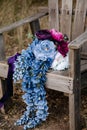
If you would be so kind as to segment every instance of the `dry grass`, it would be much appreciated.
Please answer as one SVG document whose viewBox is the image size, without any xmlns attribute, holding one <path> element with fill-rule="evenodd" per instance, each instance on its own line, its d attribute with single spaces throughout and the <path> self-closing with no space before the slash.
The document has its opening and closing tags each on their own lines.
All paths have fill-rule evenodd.
<svg viewBox="0 0 87 130">
<path fill-rule="evenodd" d="M 0 26 L 1 28 L 10 24 L 21 19 L 26 18 L 24 17 L 30 16 L 38 12 L 39 11 L 39 7 L 42 6 L 46 6 L 47 4 L 47 0 L 42 0 L 42 2 L 39 1 L 41 0 L 37 0 L 37 2 L 35 2 L 35 0 L 23 0 L 25 1 L 17 0 L 12 1 L 8 0 L 3 0 L 0 5 Z M 16 53 L 16 52 L 20 52 L 21 49 L 26 48 L 29 42 L 28 37 L 27 39 L 27 35 L 30 31 L 30 27 L 29 24 L 26 24 L 16 29 L 4 33 L 5 47 L 6 53 L 6 57 L 8 57 Z M 42 21 L 45 19 L 42 19 L 40 23 L 41 23 L 42 28 L 46 28 L 46 24 Z M 45 18 L 46 20 L 48 19 L 46 18 Z M 33 3 L 31 2 L 33 1 Z"/>
</svg>

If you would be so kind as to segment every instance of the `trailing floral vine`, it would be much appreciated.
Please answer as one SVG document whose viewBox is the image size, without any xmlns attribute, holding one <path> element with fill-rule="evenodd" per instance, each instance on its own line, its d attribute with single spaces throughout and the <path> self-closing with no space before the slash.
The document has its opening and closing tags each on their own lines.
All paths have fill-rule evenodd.
<svg viewBox="0 0 87 130">
<path fill-rule="evenodd" d="M 18 80 L 22 79 L 22 89 L 24 93 L 24 94 L 22 97 L 27 106 L 26 105 L 26 109 L 24 113 L 18 121 L 17 119 L 16 125 L 24 125 L 24 130 L 28 129 L 29 128 L 33 128 L 39 124 L 43 121 L 45 121 L 49 113 L 48 112 L 48 108 L 47 104 L 45 87 L 46 78 L 46 74 L 48 70 L 51 66 L 56 55 L 58 51 L 56 50 L 58 49 L 60 54 L 64 57 L 67 55 L 68 51 L 68 43 L 69 42 L 65 41 L 64 36 L 62 33 L 58 32 L 53 29 L 54 30 L 41 30 L 37 32 L 36 31 L 35 38 L 31 44 L 26 50 L 22 50 L 22 51 L 21 55 L 19 55 L 14 65 L 15 65 L 13 77 L 14 82 L 18 81 Z"/>
</svg>

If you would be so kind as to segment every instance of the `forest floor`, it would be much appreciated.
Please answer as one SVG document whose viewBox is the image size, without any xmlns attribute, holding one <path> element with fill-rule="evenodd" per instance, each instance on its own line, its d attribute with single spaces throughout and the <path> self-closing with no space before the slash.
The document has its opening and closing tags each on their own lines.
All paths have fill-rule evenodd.
<svg viewBox="0 0 87 130">
<path fill-rule="evenodd" d="M 41 124 L 34 129 L 31 130 L 69 130 L 69 119 L 68 100 L 68 96 L 64 96 L 63 93 L 47 89 L 46 88 L 47 94 L 47 98 L 49 109 L 49 115 L 46 121 Z M 7 102 L 7 110 L 6 114 L 4 114 L 0 113 L 0 130 L 23 130 L 23 126 L 16 126 L 13 124 L 17 121 L 16 120 L 20 118 L 24 111 L 26 106 L 25 107 L 25 103 L 23 102 L 21 97 L 23 93 L 21 90 L 20 85 L 14 87 L 14 94 L 12 98 Z M 82 91 L 81 98 L 81 126 L 82 130 L 87 130 L 87 89 L 85 89 Z"/>
<path fill-rule="evenodd" d="M 55 91 L 47 89 L 46 88 L 47 94 L 47 98 L 49 109 L 49 115 L 46 121 L 41 124 L 34 129 L 31 130 L 69 130 L 69 117 L 68 100 L 68 96 L 64 96 L 64 94 L 60 92 Z M 4 114 L 0 113 L 0 130 L 23 130 L 23 126 L 16 126 L 13 124 L 17 121 L 16 120 L 20 118 L 24 111 L 26 106 L 25 107 L 25 103 L 23 102 L 21 97 L 23 93 L 22 93 L 20 85 L 16 87 L 15 88 L 15 84 L 14 87 L 14 93 L 12 98 L 8 101 L 6 114 Z M 81 94 L 81 126 L 82 130 L 87 130 L 87 89 L 84 89 Z M 5 41 L 7 41 L 6 54 L 7 55 L 8 53 L 8 56 L 13 54 L 13 52 L 15 51 L 11 50 L 17 48 L 17 40 L 14 40 L 14 45 L 12 41 L 13 39 L 13 32 L 9 32 L 11 33 L 6 34 L 8 33 L 5 34 Z M 1 14 L 2 11 L 0 11 L 0 18 L 2 18 L 2 23 L 0 19 L 1 27 L 2 26 L 3 26 L 10 23 L 11 22 L 13 22 L 12 16 L 13 17 L 10 13 L 11 11 L 12 13 L 11 8 L 13 9 L 13 7 L 12 5 L 8 5 L 10 6 L 4 11 L 5 15 L 5 17 L 3 17 L 3 14 Z M 30 14 L 33 14 L 30 11 L 33 9 L 34 13 L 36 8 L 35 7 L 27 11 L 29 11 Z M 7 6 L 6 0 L 4 4 L 3 5 L 3 6 Z M 18 17 L 21 16 L 20 13 L 16 16 Z M 16 21 L 16 18 L 14 18 L 14 21 Z M 10 18 L 10 22 L 5 20 L 9 20 Z M 8 12 L 8 8 L 10 9 Z M 8 17 L 7 19 L 6 17 L 7 15 Z M 16 4 L 17 6 L 19 5 L 17 4 Z M 18 9 L 20 9 L 19 6 Z"/>
</svg>

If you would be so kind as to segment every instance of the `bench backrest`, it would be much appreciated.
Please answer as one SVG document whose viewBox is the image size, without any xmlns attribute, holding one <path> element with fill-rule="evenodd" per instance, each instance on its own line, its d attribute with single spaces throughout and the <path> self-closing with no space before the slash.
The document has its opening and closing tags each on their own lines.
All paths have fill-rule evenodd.
<svg viewBox="0 0 87 130">
<path fill-rule="evenodd" d="M 60 31 L 65 34 L 67 34 L 70 40 L 73 40 L 74 39 L 82 33 L 84 32 L 87 27 L 87 0 L 48 0 L 49 10 L 49 16 L 50 28 L 54 28 L 58 31 Z"/>
<path fill-rule="evenodd" d="M 70 41 L 74 40 L 77 37 L 84 32 L 87 28 L 87 0 L 48 0 L 49 12 L 49 23 L 50 28 L 54 28 L 58 31 L 62 32 L 62 33 L 67 35 L 68 36 Z M 86 42 L 83 47 L 82 47 L 80 52 L 81 56 L 81 70 L 83 71 L 87 70 L 87 42 Z M 73 55 L 70 55 L 70 59 L 72 56 Z M 86 57 L 86 61 L 85 59 Z"/>
</svg>

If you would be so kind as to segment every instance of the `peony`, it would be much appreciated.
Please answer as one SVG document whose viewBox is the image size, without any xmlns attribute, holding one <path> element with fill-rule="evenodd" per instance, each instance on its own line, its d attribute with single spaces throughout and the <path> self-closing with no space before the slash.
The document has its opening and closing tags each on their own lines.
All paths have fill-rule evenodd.
<svg viewBox="0 0 87 130">
<path fill-rule="evenodd" d="M 56 49 L 54 43 L 52 41 L 48 40 L 42 40 L 44 41 L 40 40 L 38 44 L 37 43 L 34 49 L 33 47 L 33 52 L 35 56 L 35 57 L 37 60 L 41 60 L 45 61 L 49 58 L 54 59 L 56 53 Z"/>
<path fill-rule="evenodd" d="M 51 68 L 53 68 L 53 70 L 64 70 L 68 68 L 69 66 L 69 60 L 68 53 L 64 58 L 58 51 L 53 62 Z"/>
<path fill-rule="evenodd" d="M 68 42 L 62 41 L 61 43 L 60 41 L 60 45 L 59 43 L 57 47 L 58 52 L 60 52 L 64 58 L 67 54 L 69 49 L 68 46 Z"/>
<path fill-rule="evenodd" d="M 63 34 L 61 32 L 57 32 L 55 29 L 51 29 L 50 32 L 52 36 L 53 39 L 57 41 L 62 41 L 64 38 Z"/>
</svg>

